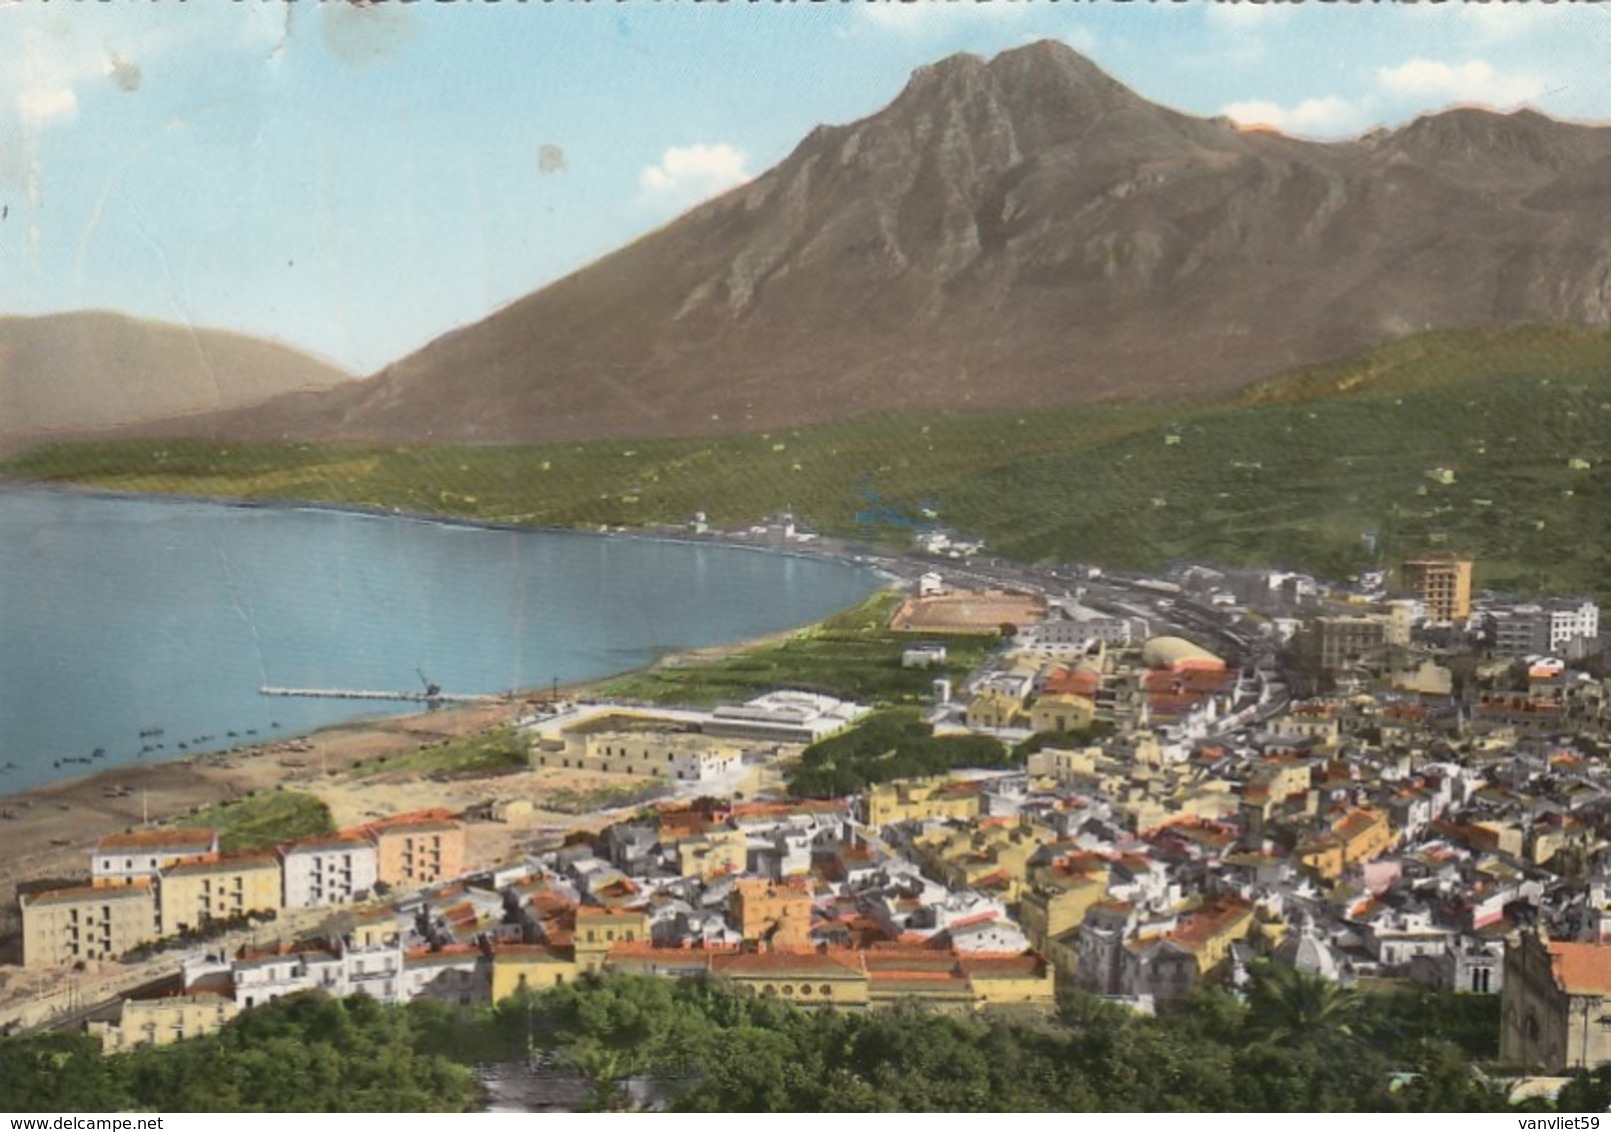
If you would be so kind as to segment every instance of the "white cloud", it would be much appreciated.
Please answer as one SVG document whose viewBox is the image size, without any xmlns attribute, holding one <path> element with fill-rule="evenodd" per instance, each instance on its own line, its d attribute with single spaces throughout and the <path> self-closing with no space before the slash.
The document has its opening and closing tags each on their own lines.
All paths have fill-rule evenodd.
<svg viewBox="0 0 1611 1132">
<path fill-rule="evenodd" d="M 1478 59 L 1459 64 L 1427 59 L 1413 59 L 1395 67 L 1378 68 L 1375 73 L 1378 85 L 1391 92 L 1420 99 L 1436 99 L 1455 102 L 1474 102 L 1504 107 L 1537 99 L 1546 89 L 1546 83 L 1532 76 L 1517 74 L 1505 75 L 1500 73 L 1487 61 Z"/>
<path fill-rule="evenodd" d="M 1283 107 L 1273 102 L 1262 100 L 1242 101 L 1226 105 L 1221 112 L 1242 126 L 1270 126 L 1284 133 L 1310 136 L 1335 137 L 1357 132 L 1365 119 L 1360 107 L 1336 95 L 1303 100 L 1293 107 Z"/>
<path fill-rule="evenodd" d="M 1028 4 L 1006 0 L 881 0 L 857 5 L 855 11 L 862 24 L 877 29 L 914 37 L 936 36 L 952 32 L 961 25 L 985 22 L 1015 20 L 1027 14 Z"/>
<path fill-rule="evenodd" d="M 1099 40 L 1095 33 L 1089 27 L 1081 26 L 1061 36 L 1063 42 L 1075 50 L 1087 55 L 1094 54 L 1098 47 Z"/>
<path fill-rule="evenodd" d="M 645 196 L 658 201 L 692 202 L 709 198 L 750 179 L 751 175 L 745 168 L 747 158 L 743 152 L 726 143 L 700 144 L 667 148 L 658 163 L 642 170 L 639 180 Z"/>
<path fill-rule="evenodd" d="M 44 83 L 39 83 L 22 88 L 15 96 L 15 104 L 18 116 L 26 126 L 37 128 L 55 121 L 69 120 L 76 116 L 78 107 L 77 97 L 71 87 Z"/>
</svg>

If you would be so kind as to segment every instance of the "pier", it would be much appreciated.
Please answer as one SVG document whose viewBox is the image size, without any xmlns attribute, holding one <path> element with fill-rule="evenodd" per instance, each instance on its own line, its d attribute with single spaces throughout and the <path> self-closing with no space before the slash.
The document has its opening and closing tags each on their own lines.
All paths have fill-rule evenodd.
<svg viewBox="0 0 1611 1132">
<path fill-rule="evenodd" d="M 373 690 L 301 688 L 286 688 L 263 686 L 258 691 L 265 696 L 393 701 L 431 704 L 450 703 L 495 703 L 508 701 L 509 696 L 478 694 L 454 694 L 437 691 L 405 692 Z"/>
</svg>

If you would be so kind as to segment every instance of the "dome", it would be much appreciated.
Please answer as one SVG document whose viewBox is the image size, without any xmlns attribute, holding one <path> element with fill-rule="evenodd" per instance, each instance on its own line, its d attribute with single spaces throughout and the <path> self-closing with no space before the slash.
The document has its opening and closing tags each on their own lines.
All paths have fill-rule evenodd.
<svg viewBox="0 0 1611 1132">
<path fill-rule="evenodd" d="M 1206 650 L 1186 639 L 1175 636 L 1160 636 L 1149 639 L 1144 645 L 1142 652 L 1143 664 L 1154 669 L 1190 667 L 1204 668 L 1209 667 L 1224 668 L 1224 661 Z"/>
</svg>

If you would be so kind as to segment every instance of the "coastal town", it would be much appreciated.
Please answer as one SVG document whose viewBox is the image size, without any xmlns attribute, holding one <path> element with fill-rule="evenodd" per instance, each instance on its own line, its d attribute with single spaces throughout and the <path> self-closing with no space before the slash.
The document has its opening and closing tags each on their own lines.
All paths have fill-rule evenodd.
<svg viewBox="0 0 1611 1132">
<path fill-rule="evenodd" d="M 780 686 L 747 700 L 698 709 L 587 694 L 527 702 L 511 732 L 527 769 L 626 788 L 607 805 L 565 824 L 503 776 L 456 782 L 463 805 L 374 812 L 336 832 L 232 854 L 212 828 L 138 824 L 88 845 L 81 876 L 18 885 L 21 970 L 35 991 L 6 1005 L 7 1028 L 87 1030 L 108 1053 L 208 1034 L 243 1012 L 302 990 L 483 1005 L 606 972 L 708 980 L 808 1009 L 867 1010 L 914 1002 L 947 1011 L 1054 1011 L 1061 988 L 1078 988 L 1150 1014 L 1211 984 L 1237 990 L 1260 959 L 1343 985 L 1501 996 L 1501 1060 L 1536 1074 L 1558 1074 L 1611 1061 L 1611 901 L 1605 864 L 1611 708 L 1598 606 L 1587 598 L 1511 599 L 1474 590 L 1471 557 L 1419 557 L 1339 583 L 1288 571 L 1183 567 L 1161 577 L 1114 576 L 1088 566 L 1030 567 L 987 558 L 979 545 L 930 533 L 910 557 L 874 561 L 898 581 L 887 627 L 906 642 L 889 661 L 926 691 L 913 704 Z M 813 789 L 802 765 L 883 725 L 942 743 L 985 740 L 999 756 L 929 774 L 869 774 L 852 789 Z M 110 969 L 137 983 L 106 997 L 60 990 Z M 951 662 L 967 641 L 985 660 L 962 672 Z M 880 757 L 905 759 L 900 739 Z"/>
</svg>

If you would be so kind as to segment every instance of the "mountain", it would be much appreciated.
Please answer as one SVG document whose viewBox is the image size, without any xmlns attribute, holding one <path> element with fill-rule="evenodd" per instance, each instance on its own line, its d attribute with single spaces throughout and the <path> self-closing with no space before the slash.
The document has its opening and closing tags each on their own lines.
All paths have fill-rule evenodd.
<svg viewBox="0 0 1611 1132">
<path fill-rule="evenodd" d="M 169 325 L 103 312 L 84 312 L 36 317 L 0 317 L 0 452 L 51 439 L 244 406 L 296 390 L 325 389 L 353 379 L 329 364 L 281 345 L 231 333 Z"/>
<path fill-rule="evenodd" d="M 1322 144 L 1185 115 L 1145 101 L 1066 46 L 1044 41 L 985 60 L 962 54 L 918 71 L 891 106 L 857 123 L 816 129 L 774 169 L 573 275 L 438 340 L 363 382 L 208 422 L 217 434 L 423 441 L 496 441 L 688 434 L 782 427 L 886 410 L 1014 409 L 1128 397 L 1212 393 L 1425 329 L 1549 322 L 1603 326 L 1611 321 L 1611 231 L 1603 222 L 1611 177 L 1611 129 L 1565 124 L 1534 114 L 1458 109 L 1354 140 Z"/>
</svg>

